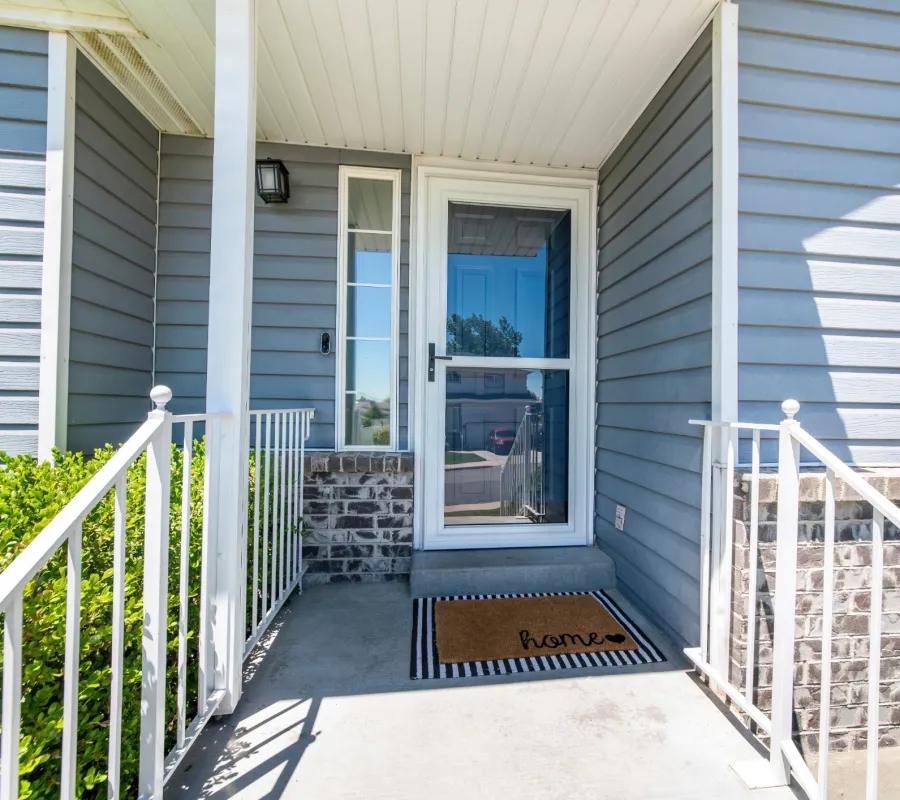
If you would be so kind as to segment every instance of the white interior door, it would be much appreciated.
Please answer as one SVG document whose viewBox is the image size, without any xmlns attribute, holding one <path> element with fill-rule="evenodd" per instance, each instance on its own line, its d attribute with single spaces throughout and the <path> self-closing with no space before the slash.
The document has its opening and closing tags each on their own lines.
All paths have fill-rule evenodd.
<svg viewBox="0 0 900 800">
<path fill-rule="evenodd" d="M 588 544 L 592 539 L 590 488 L 592 484 L 593 399 L 591 310 L 593 261 L 588 244 L 593 191 L 584 185 L 562 186 L 552 182 L 509 181 L 464 175 L 437 175 L 423 182 L 425 192 L 420 229 L 424 260 L 419 351 L 423 360 L 417 398 L 419 429 L 416 458 L 422 462 L 416 497 L 422 545 L 428 549 Z"/>
</svg>

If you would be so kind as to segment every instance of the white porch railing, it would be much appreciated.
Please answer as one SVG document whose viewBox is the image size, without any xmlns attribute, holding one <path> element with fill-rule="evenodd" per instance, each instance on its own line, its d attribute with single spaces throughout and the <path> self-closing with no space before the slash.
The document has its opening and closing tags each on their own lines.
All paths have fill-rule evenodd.
<svg viewBox="0 0 900 800">
<path fill-rule="evenodd" d="M 501 504 L 500 515 L 504 517 L 520 517 L 535 521 L 542 521 L 545 515 L 543 485 L 542 414 L 529 407 L 519 425 L 514 442 L 502 467 L 500 476 L 501 492 Z"/>
<path fill-rule="evenodd" d="M 255 443 L 252 450 L 252 467 L 256 472 L 252 519 L 252 544 L 250 552 L 251 579 L 248 588 L 249 593 L 250 631 L 245 647 L 244 660 L 248 657 L 294 588 L 298 586 L 305 571 L 302 562 L 303 496 L 305 447 L 314 413 L 312 409 L 250 411 L 251 435 Z"/>
<path fill-rule="evenodd" d="M 146 452 L 146 489 L 142 555 L 143 579 L 142 669 L 138 791 L 140 798 L 161 798 L 164 785 L 221 703 L 230 677 L 222 674 L 228 662 L 218 650 L 222 637 L 214 636 L 213 621 L 221 625 L 222 611 L 217 601 L 236 591 L 240 613 L 231 630 L 240 630 L 244 622 L 244 587 L 217 586 L 216 561 L 223 557 L 240 557 L 248 550 L 243 544 L 218 541 L 209 507 L 223 437 L 235 435 L 234 417 L 224 414 L 171 415 L 165 408 L 172 395 L 166 387 L 156 387 L 151 394 L 156 407 L 142 426 L 0 574 L 0 612 L 4 617 L 0 775 L 0 800 L 15 800 L 19 793 L 24 589 L 64 545 L 67 549 L 63 719 L 59 796 L 68 800 L 77 794 L 79 666 L 80 662 L 82 523 L 111 490 L 114 494 L 114 543 L 112 585 L 111 670 L 107 776 L 108 798 L 121 798 L 126 788 L 120 787 L 124 666 L 126 549 L 126 481 L 128 469 Z M 303 574 L 301 554 L 303 455 L 313 410 L 251 412 L 257 442 L 250 467 L 263 474 L 263 498 L 256 479 L 253 495 L 252 577 L 246 582 L 252 611 L 246 626 L 246 658 Z M 177 677 L 174 748 L 165 753 L 166 726 L 172 721 L 172 709 L 166 709 L 166 655 L 167 643 L 171 462 L 173 429 L 183 424 L 183 466 L 180 523 Z M 196 710 L 187 711 L 188 616 L 190 570 L 193 429 L 195 422 L 206 425 L 206 436 L 197 649 L 198 677 Z"/>
<path fill-rule="evenodd" d="M 811 800 L 824 800 L 828 797 L 835 530 L 835 481 L 838 476 L 873 507 L 867 700 L 868 706 L 866 800 L 878 799 L 878 768 L 884 524 L 885 519 L 900 527 L 900 509 L 801 427 L 795 416 L 800 408 L 797 402 L 789 399 L 781 405 L 787 418 L 778 425 L 701 421 L 691 420 L 691 424 L 704 426 L 701 513 L 701 646 L 684 651 L 698 669 L 770 738 L 771 785 L 786 785 L 792 776 Z M 814 777 L 793 740 L 795 643 L 800 462 L 801 446 L 825 467 L 825 504 L 821 688 L 818 740 L 818 774 Z M 772 711 L 767 713 L 754 704 L 756 664 L 756 618 L 759 529 L 760 440 L 762 431 L 777 431 L 779 435 L 773 649 L 772 662 Z M 733 484 L 737 434 L 738 430 L 752 430 L 746 660 L 744 693 L 729 680 L 727 664 L 720 656 L 728 653 L 732 588 L 731 551 L 733 543 Z M 714 446 L 725 454 L 724 462 L 713 461 Z"/>
</svg>

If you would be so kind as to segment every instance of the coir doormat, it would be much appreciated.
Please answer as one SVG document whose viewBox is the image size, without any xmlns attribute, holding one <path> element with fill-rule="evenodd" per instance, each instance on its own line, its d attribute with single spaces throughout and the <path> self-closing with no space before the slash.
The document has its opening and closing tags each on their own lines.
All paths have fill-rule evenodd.
<svg viewBox="0 0 900 800">
<path fill-rule="evenodd" d="M 590 667 L 613 667 L 664 662 L 665 656 L 607 593 L 597 592 L 488 595 L 423 598 L 414 599 L 411 666 L 411 679 L 452 678 Z"/>
</svg>

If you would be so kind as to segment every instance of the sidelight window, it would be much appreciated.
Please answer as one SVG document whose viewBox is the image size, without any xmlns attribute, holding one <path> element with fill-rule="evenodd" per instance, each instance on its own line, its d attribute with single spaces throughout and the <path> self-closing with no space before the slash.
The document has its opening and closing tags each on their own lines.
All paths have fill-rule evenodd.
<svg viewBox="0 0 900 800">
<path fill-rule="evenodd" d="M 339 185 L 339 243 L 338 322 L 336 437 L 338 450 L 396 450 L 398 426 L 397 390 L 399 319 L 398 296 L 400 235 L 400 171 L 341 166 Z"/>
</svg>

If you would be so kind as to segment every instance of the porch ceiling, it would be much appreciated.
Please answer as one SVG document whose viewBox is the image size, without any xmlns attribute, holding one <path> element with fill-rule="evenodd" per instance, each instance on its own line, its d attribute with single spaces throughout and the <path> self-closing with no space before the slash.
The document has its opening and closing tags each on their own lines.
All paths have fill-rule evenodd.
<svg viewBox="0 0 900 800">
<path fill-rule="evenodd" d="M 524 164 L 597 168 L 657 91 L 702 27 L 718 0 L 428 0 L 259 0 L 258 137 L 263 140 L 457 157 Z M 39 0 L 30 4 L 88 13 L 125 14 L 148 38 L 131 41 L 189 113 L 202 133 L 212 135 L 214 98 L 214 0 Z"/>
</svg>

